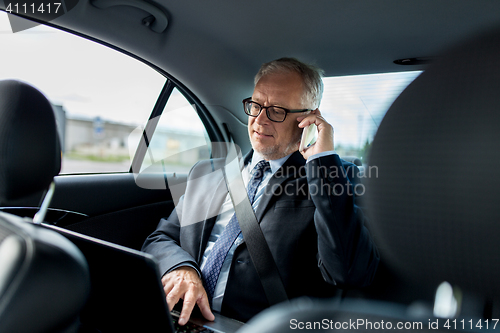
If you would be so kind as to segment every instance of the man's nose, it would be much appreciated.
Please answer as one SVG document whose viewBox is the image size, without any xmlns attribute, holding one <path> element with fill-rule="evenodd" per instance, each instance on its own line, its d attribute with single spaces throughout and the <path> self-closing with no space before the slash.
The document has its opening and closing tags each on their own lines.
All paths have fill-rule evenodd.
<svg viewBox="0 0 500 333">
<path fill-rule="evenodd" d="M 268 117 L 267 116 L 267 109 L 263 108 L 262 109 L 260 113 L 256 118 L 255 121 L 260 124 L 269 123 L 270 121 Z"/>
</svg>

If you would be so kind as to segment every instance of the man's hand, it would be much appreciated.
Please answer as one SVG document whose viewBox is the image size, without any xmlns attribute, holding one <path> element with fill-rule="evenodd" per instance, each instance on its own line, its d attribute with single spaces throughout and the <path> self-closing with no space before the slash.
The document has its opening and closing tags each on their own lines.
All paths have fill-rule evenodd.
<svg viewBox="0 0 500 333">
<path fill-rule="evenodd" d="M 313 155 L 321 152 L 330 151 L 334 150 L 334 128 L 322 117 L 318 108 L 309 114 L 305 116 L 296 118 L 299 123 L 297 127 L 304 128 L 314 123 L 318 129 L 318 138 L 316 143 L 312 146 L 302 151 L 301 153 L 305 159 Z"/>
<path fill-rule="evenodd" d="M 187 267 L 183 266 L 176 269 L 163 276 L 162 282 L 166 296 L 167 303 L 170 311 L 174 308 L 174 306 L 178 303 L 179 299 L 183 299 L 183 305 L 179 320 L 179 325 L 185 325 L 189 319 L 195 304 L 197 304 L 200 309 L 203 316 L 208 320 L 213 321 L 215 318 L 210 308 L 208 298 L 202 282 L 196 270 L 191 267 Z"/>
</svg>

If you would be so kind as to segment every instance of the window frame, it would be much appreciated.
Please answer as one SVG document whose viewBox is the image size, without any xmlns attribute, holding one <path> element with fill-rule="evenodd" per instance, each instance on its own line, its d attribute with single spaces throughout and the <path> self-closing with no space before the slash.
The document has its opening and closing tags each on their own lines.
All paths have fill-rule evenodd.
<svg viewBox="0 0 500 333">
<path fill-rule="evenodd" d="M 177 88 L 190 104 L 195 106 L 195 111 L 198 115 L 204 127 L 211 142 L 223 142 L 227 141 L 222 131 L 211 114 L 197 96 L 192 93 L 187 87 L 178 80 L 163 69 L 140 57 L 130 52 L 108 42 L 87 35 L 52 23 L 51 21 L 47 22 L 27 16 L 18 14 L 8 14 L 17 16 L 27 20 L 59 30 L 85 39 L 97 43 L 121 53 L 143 63 L 167 79 L 158 97 L 148 120 L 161 115 L 167 102 L 173 90 Z M 146 130 L 156 129 L 155 122 L 148 121 L 146 126 L 142 134 L 145 140 L 141 140 L 135 151 L 128 173 L 133 173 L 134 167 L 138 165 L 139 169 L 143 161 L 149 145 L 149 141 L 146 134 Z M 98 172 L 94 174 L 103 174 L 109 172 Z M 124 172 L 110 172 L 113 173 L 126 173 Z M 146 147 L 141 143 L 146 142 Z M 1 11 L 5 12 L 5 10 L 0 9 Z"/>
<path fill-rule="evenodd" d="M 211 142 L 221 142 L 224 140 L 219 128 L 215 125 L 215 121 L 209 112 L 204 107 L 202 103 L 184 86 L 179 82 L 174 82 L 174 79 L 167 77 L 167 81 L 162 89 L 155 105 L 151 113 L 147 123 L 142 132 L 142 140 L 140 140 L 129 170 L 130 173 L 138 173 L 141 168 L 149 148 L 150 140 L 152 139 L 159 121 L 151 121 L 154 119 L 160 119 L 173 91 L 177 89 L 187 101 L 190 104 L 195 106 L 195 111 L 198 115 Z M 207 124 L 211 125 L 209 130 Z M 205 110 L 205 112 L 200 112 L 201 110 Z M 148 136 L 146 133 L 152 133 Z"/>
</svg>

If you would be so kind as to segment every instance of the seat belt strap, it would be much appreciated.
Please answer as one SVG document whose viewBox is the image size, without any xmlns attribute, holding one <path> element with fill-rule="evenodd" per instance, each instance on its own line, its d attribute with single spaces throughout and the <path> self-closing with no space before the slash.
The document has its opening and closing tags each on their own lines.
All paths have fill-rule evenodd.
<svg viewBox="0 0 500 333">
<path fill-rule="evenodd" d="M 249 252 L 253 264 L 256 269 L 267 298 L 271 306 L 272 305 L 288 300 L 286 292 L 277 267 L 263 233 L 259 225 L 253 209 L 248 197 L 241 174 L 238 157 L 233 143 L 229 143 L 228 152 L 224 174 L 230 195 L 241 230 Z"/>
</svg>

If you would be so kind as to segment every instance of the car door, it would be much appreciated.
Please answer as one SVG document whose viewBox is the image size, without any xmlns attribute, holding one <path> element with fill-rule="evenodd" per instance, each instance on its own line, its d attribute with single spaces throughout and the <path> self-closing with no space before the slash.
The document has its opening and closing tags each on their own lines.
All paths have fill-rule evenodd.
<svg viewBox="0 0 500 333">
<path fill-rule="evenodd" d="M 61 174 L 55 178 L 55 192 L 45 220 L 49 223 L 139 250 L 146 236 L 154 230 L 160 218 L 169 215 L 180 195 L 190 167 L 199 160 L 210 157 L 211 142 L 224 140 L 213 119 L 200 102 L 186 87 L 159 69 L 104 45 L 46 26 L 37 26 L 28 33 L 4 34 L 0 36 L 5 51 L 0 57 L 6 63 L 11 63 L 10 69 L 0 74 L 0 79 L 13 78 L 28 82 L 42 91 L 51 101 L 56 116 L 63 157 Z M 43 192 L 32 196 L 3 204 L 2 210 L 24 216 L 33 216 L 41 202 Z M 169 189 L 172 184 L 177 184 L 174 197 Z M 6 15 L 0 18 L 5 26 Z M 32 38 L 33 34 L 38 34 L 38 39 Z"/>
</svg>

